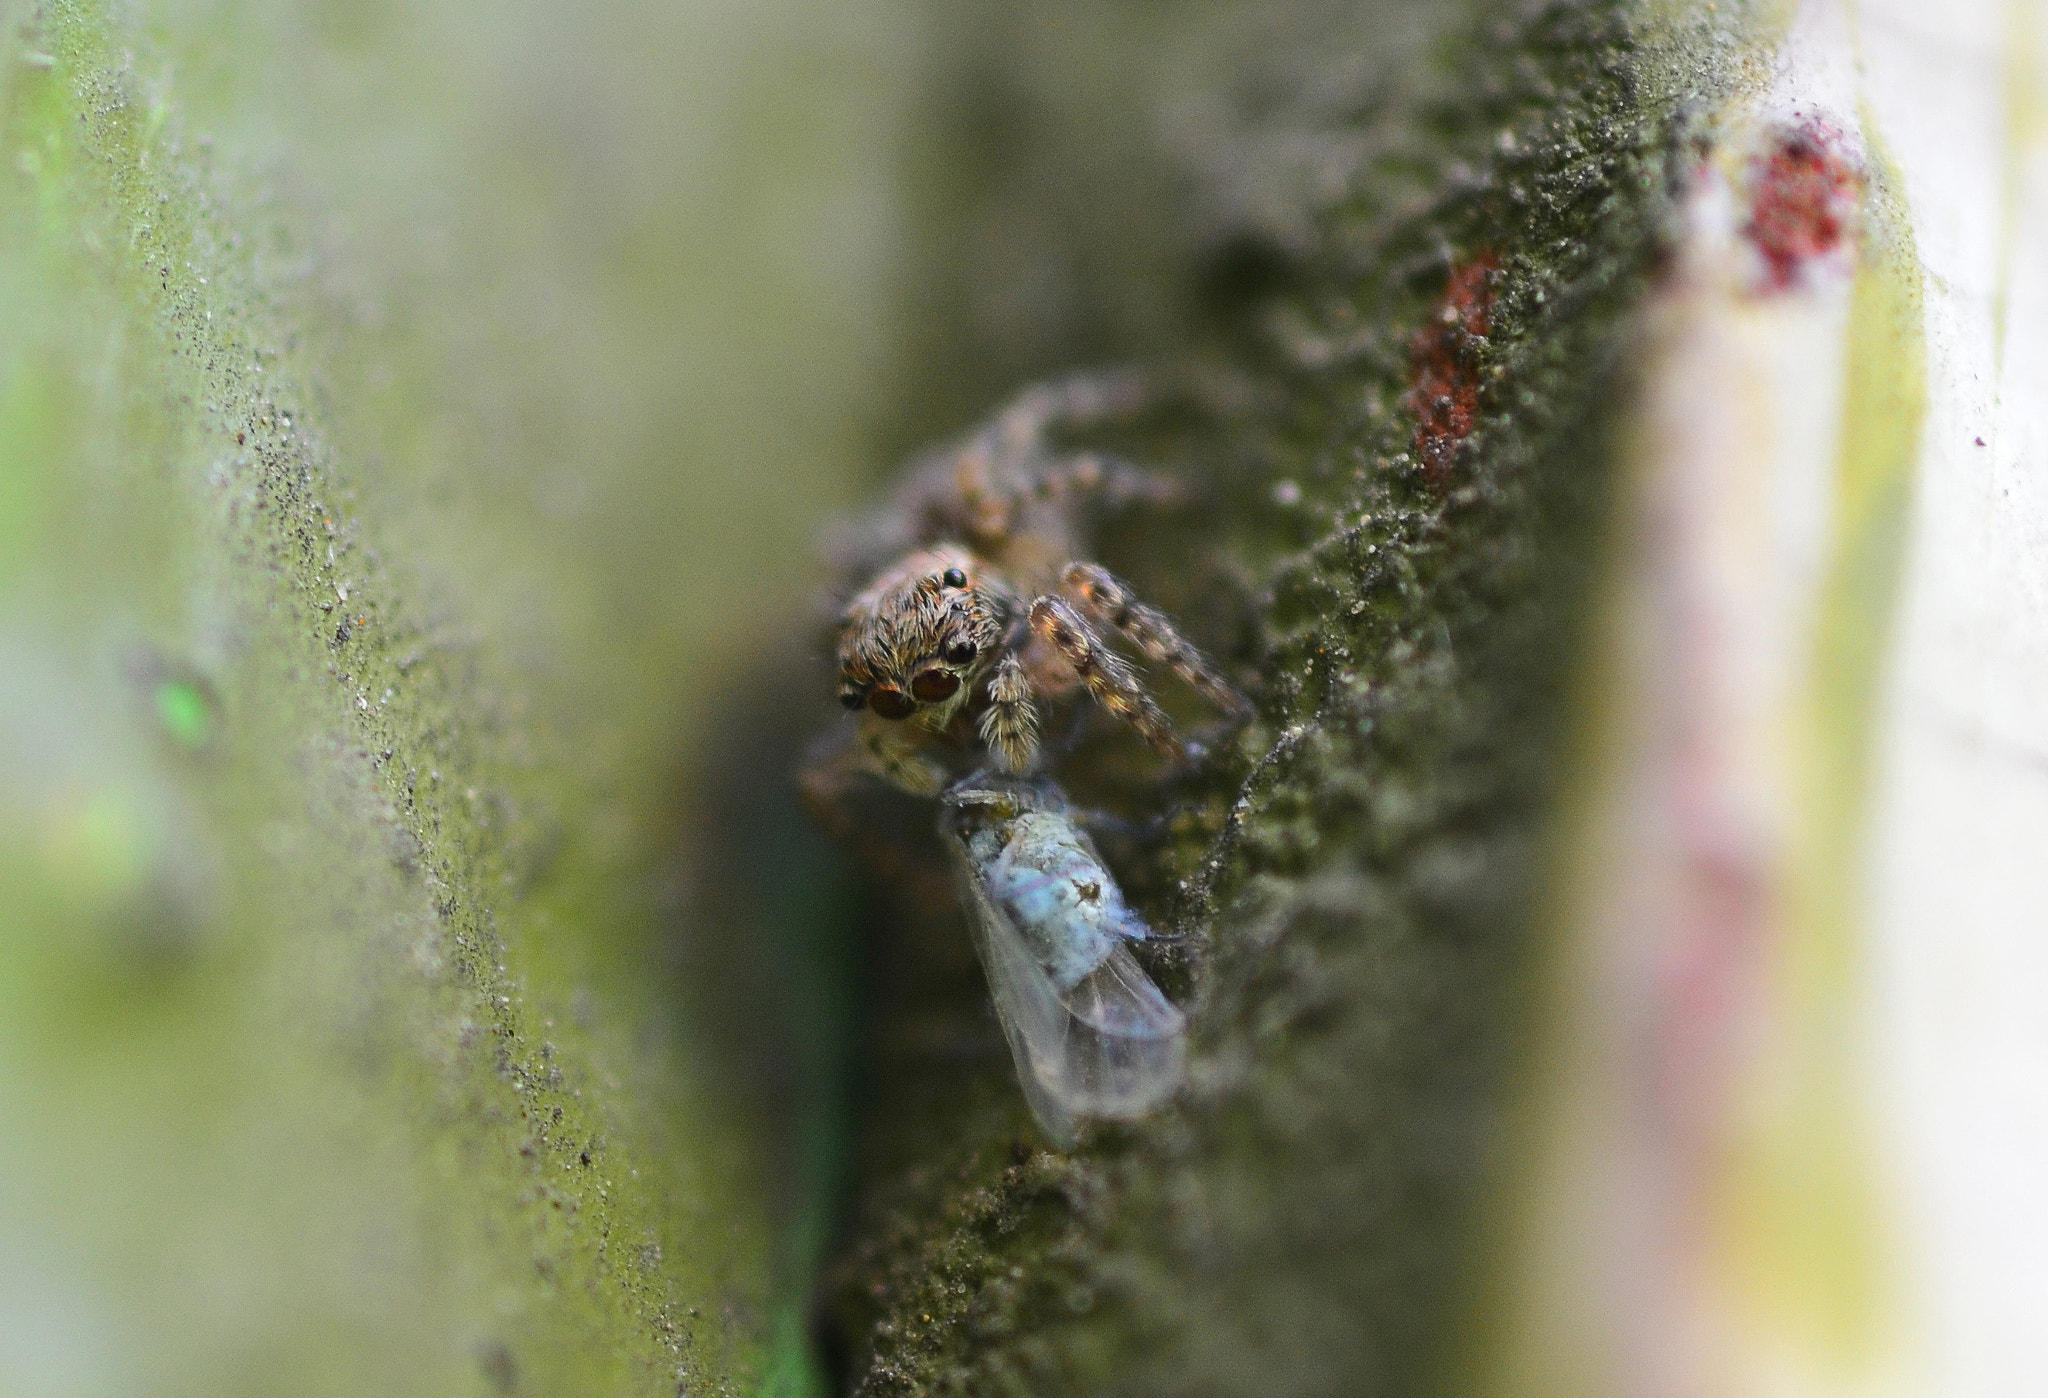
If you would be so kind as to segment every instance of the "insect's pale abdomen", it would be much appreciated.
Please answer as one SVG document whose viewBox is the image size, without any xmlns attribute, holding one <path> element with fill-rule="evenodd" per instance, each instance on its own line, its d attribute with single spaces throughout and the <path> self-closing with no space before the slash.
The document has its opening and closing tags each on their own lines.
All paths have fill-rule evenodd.
<svg viewBox="0 0 2048 1398">
<path fill-rule="evenodd" d="M 1103 963 L 1121 940 L 1145 938 L 1149 929 L 1126 908 L 1120 890 L 1067 816 L 1031 811 L 1009 823 L 1005 845 L 981 873 L 993 900 L 1007 913 L 1035 957 L 1062 993 L 1068 992 Z"/>
</svg>

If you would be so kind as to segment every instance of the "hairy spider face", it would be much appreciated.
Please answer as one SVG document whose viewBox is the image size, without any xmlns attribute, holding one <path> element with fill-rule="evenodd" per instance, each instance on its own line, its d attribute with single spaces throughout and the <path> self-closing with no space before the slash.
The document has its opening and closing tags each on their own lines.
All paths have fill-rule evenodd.
<svg viewBox="0 0 2048 1398">
<path fill-rule="evenodd" d="M 974 682 L 996 658 L 1013 608 L 1008 591 L 987 566 L 958 546 L 944 545 L 913 553 L 888 570 L 848 605 L 843 618 L 839 655 L 841 703 L 851 710 L 866 708 L 887 721 L 912 718 L 929 727 L 942 727 L 970 694 Z"/>
</svg>

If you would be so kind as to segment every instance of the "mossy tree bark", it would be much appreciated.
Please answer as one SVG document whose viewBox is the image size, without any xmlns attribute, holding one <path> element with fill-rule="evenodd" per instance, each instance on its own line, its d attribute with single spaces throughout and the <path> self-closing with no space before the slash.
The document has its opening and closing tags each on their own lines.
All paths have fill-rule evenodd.
<svg viewBox="0 0 2048 1398">
<path fill-rule="evenodd" d="M 662 912 L 650 866 L 672 833 L 656 773 L 629 799 L 605 788 L 607 755 L 547 732 L 506 648 L 480 649 L 477 630 L 389 541 L 406 503 L 362 499 L 400 483 L 335 444 L 379 440 L 373 392 L 335 401 L 407 340 L 336 320 L 303 265 L 338 273 L 212 160 L 213 144 L 187 127 L 133 18 L 86 2 L 7 7 L 0 39 L 0 327 L 0 873 L 0 1097 L 10 1124 L 0 1178 L 0 1255 L 7 1271 L 0 1363 L 11 1392 L 742 1392 L 803 1376 L 802 1336 L 777 1285 L 769 1110 L 726 1093 L 711 1053 L 684 1051 L 677 1004 L 690 991 L 661 945 L 680 915 Z M 403 443 L 447 431 L 385 373 Z M 672 740 L 636 752 L 673 765 Z"/>
</svg>

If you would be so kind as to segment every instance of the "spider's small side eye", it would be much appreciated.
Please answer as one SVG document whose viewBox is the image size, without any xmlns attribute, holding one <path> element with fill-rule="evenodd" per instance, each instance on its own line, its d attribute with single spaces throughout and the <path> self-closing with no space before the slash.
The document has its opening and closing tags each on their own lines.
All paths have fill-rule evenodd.
<svg viewBox="0 0 2048 1398">
<path fill-rule="evenodd" d="M 947 570 L 941 578 L 945 586 L 953 588 L 962 588 L 966 586 L 967 579 L 964 571 L 956 567 Z"/>
<path fill-rule="evenodd" d="M 942 652 L 943 658 L 947 663 L 955 665 L 964 665 L 974 660 L 978 649 L 976 643 L 971 640 L 962 640 L 947 645 Z"/>
<path fill-rule="evenodd" d="M 841 692 L 839 698 L 843 706 L 850 711 L 857 711 L 865 705 L 865 695 L 859 689 L 849 689 Z"/>
</svg>

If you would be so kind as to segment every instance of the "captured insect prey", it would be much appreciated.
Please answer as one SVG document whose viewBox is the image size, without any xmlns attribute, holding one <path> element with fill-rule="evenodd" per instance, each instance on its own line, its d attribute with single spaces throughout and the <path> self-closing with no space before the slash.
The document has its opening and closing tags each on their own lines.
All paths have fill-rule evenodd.
<svg viewBox="0 0 2048 1398">
<path fill-rule="evenodd" d="M 1131 909 L 1059 789 L 1048 781 L 977 777 L 968 778 L 943 793 L 941 832 L 953 856 L 963 904 L 1026 1100 L 1043 1131 L 1061 1148 L 1073 1147 L 1081 1118 L 1134 1119 L 1158 1107 L 1176 1091 L 1183 1072 L 1185 1020 L 1134 959 L 1128 944 L 1154 935 Z"/>
</svg>

